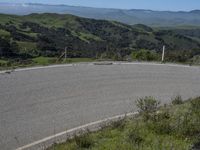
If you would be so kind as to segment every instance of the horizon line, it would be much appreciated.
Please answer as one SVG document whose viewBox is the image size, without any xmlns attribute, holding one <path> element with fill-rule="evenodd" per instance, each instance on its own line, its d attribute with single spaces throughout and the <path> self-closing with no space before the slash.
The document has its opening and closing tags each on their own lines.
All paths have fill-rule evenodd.
<svg viewBox="0 0 200 150">
<path fill-rule="evenodd" d="M 149 11 L 153 11 L 168 12 L 189 12 L 196 11 L 200 11 L 200 9 L 183 10 L 159 10 L 151 9 L 135 8 L 129 8 L 131 9 L 125 8 L 120 8 L 104 7 L 95 7 L 91 6 L 77 5 L 60 4 L 42 3 L 27 3 L 29 2 L 25 3 L 15 2 L 14 3 L 10 2 L 0 2 L 0 4 L 20 4 L 24 5 L 22 4 L 27 5 L 31 4 L 34 5 L 40 5 L 55 6 L 62 6 L 77 7 L 91 8 L 98 9 L 113 9 L 117 10 L 115 9 L 120 10 L 138 10 Z"/>
</svg>

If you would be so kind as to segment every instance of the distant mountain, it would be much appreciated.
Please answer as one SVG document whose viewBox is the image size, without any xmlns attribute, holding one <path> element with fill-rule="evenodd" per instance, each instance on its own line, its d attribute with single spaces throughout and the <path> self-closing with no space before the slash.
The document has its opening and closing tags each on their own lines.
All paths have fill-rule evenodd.
<svg viewBox="0 0 200 150">
<path fill-rule="evenodd" d="M 193 10 L 189 12 L 180 11 L 176 12 L 168 11 L 160 11 L 144 10 L 130 9 L 132 10 L 118 9 L 108 9 L 102 8 L 80 7 L 76 6 L 60 5 L 54 5 L 38 4 L 28 3 L 26 4 L 0 3 L 0 13 L 8 14 L 23 15 L 27 15 L 33 13 L 50 13 L 67 14 L 71 14 L 82 17 L 98 19 L 113 20 L 117 21 L 131 25 L 138 24 L 143 24 L 151 26 L 200 26 L 200 10 Z"/>
</svg>

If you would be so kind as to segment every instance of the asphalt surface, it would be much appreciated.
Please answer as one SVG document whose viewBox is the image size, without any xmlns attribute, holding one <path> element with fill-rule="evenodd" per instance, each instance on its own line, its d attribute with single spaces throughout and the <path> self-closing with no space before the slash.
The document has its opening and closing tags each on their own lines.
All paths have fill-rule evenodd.
<svg viewBox="0 0 200 150">
<path fill-rule="evenodd" d="M 137 110 L 135 106 L 134 102 L 138 97 L 149 96 L 153 96 L 159 99 L 164 103 L 169 103 L 171 98 L 179 94 L 186 98 L 194 97 L 200 95 L 200 67 L 192 67 L 143 64 L 100 65 L 84 64 L 78 64 L 80 65 L 56 67 L 52 68 L 28 70 L 13 72 L 11 74 L 1 73 L 0 76 L 0 149 L 5 150 L 11 150 L 63 131 L 69 129 L 97 120 L 128 112 Z"/>
</svg>

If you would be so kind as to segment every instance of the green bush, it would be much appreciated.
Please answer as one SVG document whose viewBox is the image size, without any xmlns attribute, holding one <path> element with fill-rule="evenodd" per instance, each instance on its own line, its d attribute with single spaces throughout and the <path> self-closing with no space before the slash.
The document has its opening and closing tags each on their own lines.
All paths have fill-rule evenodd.
<svg viewBox="0 0 200 150">
<path fill-rule="evenodd" d="M 0 60 L 0 67 L 6 67 L 7 65 L 7 61 Z"/>
<path fill-rule="evenodd" d="M 149 129 L 153 131 L 158 134 L 170 134 L 172 131 L 173 130 L 170 123 L 171 122 L 170 118 L 171 118 L 170 114 L 167 108 L 165 108 L 161 110 L 156 113 L 152 119 L 153 120 L 151 120 L 146 123 L 148 128 Z"/>
<path fill-rule="evenodd" d="M 139 133 L 138 130 L 133 129 L 129 131 L 128 134 L 128 138 L 129 142 L 133 144 L 140 145 L 144 140 Z"/>
<path fill-rule="evenodd" d="M 138 51 L 133 51 L 131 55 L 133 60 L 146 61 L 155 61 L 159 60 L 159 56 L 158 53 L 157 53 L 154 51 L 146 50 L 142 49 Z"/>
<path fill-rule="evenodd" d="M 75 140 L 76 145 L 80 148 L 89 148 L 94 144 L 93 140 L 90 135 L 89 133 L 83 133 L 83 134 L 79 136 L 75 136 L 74 140 Z"/>
<path fill-rule="evenodd" d="M 148 120 L 154 118 L 156 112 L 160 103 L 159 101 L 158 101 L 154 98 L 150 96 L 151 97 L 138 98 L 140 99 L 136 100 L 136 106 L 138 107 L 139 111 L 139 113 L 143 116 L 144 120 Z"/>
<path fill-rule="evenodd" d="M 126 124 L 126 118 L 124 117 L 125 118 L 115 121 L 114 120 L 111 124 L 111 127 L 115 129 L 117 128 L 118 129 L 123 130 Z"/>
<path fill-rule="evenodd" d="M 192 100 L 191 101 L 191 108 L 192 112 L 198 115 L 200 115 L 200 97 L 198 97 Z"/>
<path fill-rule="evenodd" d="M 174 105 L 178 105 L 183 104 L 183 101 L 181 96 L 179 95 L 178 95 L 174 98 L 172 98 L 172 104 Z"/>
<path fill-rule="evenodd" d="M 188 105 L 184 104 L 188 107 L 187 108 L 183 113 L 178 113 L 174 119 L 174 124 L 173 122 L 174 128 L 174 132 L 182 136 L 199 136 L 200 130 L 200 97 L 197 98 L 193 99 L 187 104 Z"/>
</svg>

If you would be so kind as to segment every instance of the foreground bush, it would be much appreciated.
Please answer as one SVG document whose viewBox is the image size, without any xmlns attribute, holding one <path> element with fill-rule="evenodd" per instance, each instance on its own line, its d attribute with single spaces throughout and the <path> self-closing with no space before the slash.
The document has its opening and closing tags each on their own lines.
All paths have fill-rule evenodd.
<svg viewBox="0 0 200 150">
<path fill-rule="evenodd" d="M 158 107 L 160 103 L 160 102 L 155 99 L 156 98 L 150 97 L 145 97 L 143 98 L 139 98 L 136 102 L 136 104 L 137 108 L 138 106 L 139 112 L 143 117 L 146 121 L 147 120 L 154 118 L 155 114 L 158 109 Z"/>
<path fill-rule="evenodd" d="M 90 148 L 93 144 L 93 140 L 90 136 L 89 133 L 86 133 L 80 136 L 75 136 L 74 141 L 75 139 L 75 142 L 79 149 L 80 148 Z"/>
<path fill-rule="evenodd" d="M 176 96 L 176 97 L 172 99 L 172 104 L 175 105 L 183 104 L 183 101 L 181 96 L 180 95 Z"/>
</svg>

